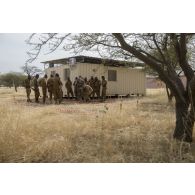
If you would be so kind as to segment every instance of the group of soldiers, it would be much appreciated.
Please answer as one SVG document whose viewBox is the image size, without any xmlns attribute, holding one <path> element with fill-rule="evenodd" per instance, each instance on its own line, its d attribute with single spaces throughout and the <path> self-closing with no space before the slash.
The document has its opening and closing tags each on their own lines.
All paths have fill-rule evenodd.
<svg viewBox="0 0 195 195">
<path fill-rule="evenodd" d="M 30 96 L 31 92 L 31 90 L 33 90 L 35 95 L 35 103 L 39 103 L 40 94 L 39 87 L 39 85 L 42 89 L 42 100 L 45 105 L 46 101 L 46 98 L 49 97 L 50 103 L 52 103 L 54 98 L 55 104 L 59 104 L 62 102 L 63 92 L 62 87 L 63 89 L 63 84 L 58 73 L 54 75 L 50 74 L 50 78 L 49 79 L 45 73 L 44 77 L 39 79 L 39 75 L 37 73 L 33 80 L 29 74 L 25 82 L 25 86 L 27 97 L 27 102 L 31 102 Z M 93 77 L 93 75 L 88 81 L 87 78 L 84 78 L 82 76 L 76 77 L 73 83 L 72 82 L 68 76 L 65 86 L 67 91 L 67 97 L 70 98 L 76 98 L 76 100 L 82 100 L 87 102 L 88 101 L 95 98 L 95 96 L 99 99 L 101 98 L 102 101 L 105 101 L 106 98 L 107 82 L 104 76 L 102 76 L 102 80 L 100 81 L 97 77 Z M 100 91 L 101 89 L 102 87 L 102 91 Z M 48 96 L 47 94 L 48 91 Z"/>
</svg>

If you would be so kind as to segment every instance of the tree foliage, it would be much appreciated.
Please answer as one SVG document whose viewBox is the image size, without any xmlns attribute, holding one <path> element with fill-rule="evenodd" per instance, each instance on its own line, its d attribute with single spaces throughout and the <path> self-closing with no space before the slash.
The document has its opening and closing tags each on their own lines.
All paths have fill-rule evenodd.
<svg viewBox="0 0 195 195">
<path fill-rule="evenodd" d="M 0 75 L 0 85 L 3 86 L 10 87 L 14 87 L 23 86 L 24 81 L 26 77 L 26 76 L 20 73 L 8 73 Z"/>
<path fill-rule="evenodd" d="M 39 68 L 35 66 L 27 65 L 27 64 L 21 67 L 21 68 L 24 73 L 31 76 L 35 76 L 37 74 L 42 74 L 43 72 L 44 71 Z"/>
</svg>

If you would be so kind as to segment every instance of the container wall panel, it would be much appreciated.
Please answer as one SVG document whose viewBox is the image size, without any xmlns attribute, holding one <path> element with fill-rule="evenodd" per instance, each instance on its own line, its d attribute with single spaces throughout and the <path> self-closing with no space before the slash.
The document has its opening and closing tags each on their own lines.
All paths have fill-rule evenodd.
<svg viewBox="0 0 195 195">
<path fill-rule="evenodd" d="M 108 82 L 107 87 L 107 94 L 109 95 L 113 95 L 117 94 L 122 95 L 133 94 L 137 94 L 137 93 L 145 95 L 146 91 L 146 80 L 145 71 L 142 69 L 136 69 L 124 67 L 110 67 L 98 64 L 96 64 L 80 63 L 73 66 L 65 65 L 46 69 L 46 73 L 50 76 L 51 71 L 56 71 L 60 76 L 63 83 L 63 91 L 65 95 L 66 93 L 65 86 L 64 73 L 64 69 L 66 68 L 70 68 L 70 77 L 73 83 L 75 78 L 75 77 L 80 75 L 83 77 L 87 77 L 89 80 L 91 76 L 96 77 L 97 75 L 98 79 L 101 79 L 101 76 L 105 76 L 105 77 Z M 116 70 L 117 72 L 117 81 L 108 81 L 108 74 L 108 70 Z"/>
</svg>

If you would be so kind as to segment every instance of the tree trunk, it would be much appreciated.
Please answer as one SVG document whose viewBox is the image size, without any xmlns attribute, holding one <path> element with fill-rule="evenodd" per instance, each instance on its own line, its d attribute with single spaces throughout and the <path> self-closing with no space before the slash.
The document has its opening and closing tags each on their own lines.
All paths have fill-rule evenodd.
<svg viewBox="0 0 195 195">
<path fill-rule="evenodd" d="M 168 102 L 172 102 L 173 96 L 172 91 L 171 93 L 171 89 L 170 91 L 168 87 L 166 84 L 166 89 L 168 100 Z"/>
<path fill-rule="evenodd" d="M 194 114 L 191 108 L 189 112 L 189 105 L 186 100 L 186 104 L 179 102 L 176 99 L 176 126 L 175 128 L 173 137 L 181 141 L 190 142 L 192 142 L 192 137 L 194 122 Z"/>
</svg>

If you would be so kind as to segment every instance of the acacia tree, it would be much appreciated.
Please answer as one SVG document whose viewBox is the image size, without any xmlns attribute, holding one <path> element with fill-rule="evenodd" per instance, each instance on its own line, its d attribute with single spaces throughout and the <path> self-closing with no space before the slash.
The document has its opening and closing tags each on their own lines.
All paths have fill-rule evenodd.
<svg viewBox="0 0 195 195">
<path fill-rule="evenodd" d="M 122 33 L 103 34 L 95 33 L 67 34 L 47 33 L 49 34 L 32 34 L 27 43 L 33 47 L 33 52 L 28 53 L 30 57 L 29 62 L 34 60 L 39 54 L 41 50 L 45 45 L 49 45 L 49 51 L 54 52 L 58 47 L 62 46 L 65 50 L 74 52 L 75 53 L 80 53 L 84 51 L 96 51 L 103 57 L 109 56 L 117 58 L 122 58 L 128 60 L 136 60 L 144 62 L 146 64 L 157 73 L 159 77 L 165 84 L 168 87 L 175 98 L 176 124 L 173 136 L 174 138 L 188 142 L 192 142 L 192 135 L 194 123 L 194 116 L 193 107 L 190 100 L 188 88 L 183 84 L 178 75 L 178 69 L 184 72 L 187 80 L 187 86 L 188 86 L 194 75 L 192 67 L 190 64 L 189 52 L 195 40 L 193 34 L 175 33 L 169 34 L 163 33 L 148 33 L 144 34 Z"/>
<path fill-rule="evenodd" d="M 22 66 L 21 68 L 24 73 L 31 76 L 35 76 L 35 74 L 42 74 L 43 72 L 41 69 L 35 66 L 31 66 L 26 64 L 27 65 Z"/>
</svg>

